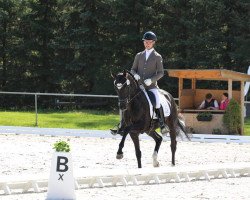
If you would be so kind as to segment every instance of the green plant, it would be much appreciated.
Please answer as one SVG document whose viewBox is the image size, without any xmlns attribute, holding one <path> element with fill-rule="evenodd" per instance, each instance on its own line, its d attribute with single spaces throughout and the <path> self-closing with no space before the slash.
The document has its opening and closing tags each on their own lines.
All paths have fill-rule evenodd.
<svg viewBox="0 0 250 200">
<path fill-rule="evenodd" d="M 230 134 L 238 134 L 240 133 L 239 129 L 240 131 L 242 121 L 241 120 L 241 109 L 239 104 L 236 100 L 232 99 L 231 99 L 226 109 L 225 113 L 223 117 L 223 121 L 224 125 L 228 128 Z"/>
<path fill-rule="evenodd" d="M 64 141 L 57 141 L 54 145 L 53 149 L 57 150 L 55 151 L 58 152 L 69 152 L 70 151 L 70 147 L 68 143 Z"/>
<path fill-rule="evenodd" d="M 213 128 L 212 134 L 218 134 L 218 135 L 222 134 L 221 130 L 219 128 L 215 128 L 214 130 Z"/>
<path fill-rule="evenodd" d="M 196 118 L 197 118 L 198 121 L 211 121 L 212 120 L 212 116 L 213 116 L 211 112 L 202 112 L 198 114 Z"/>
</svg>

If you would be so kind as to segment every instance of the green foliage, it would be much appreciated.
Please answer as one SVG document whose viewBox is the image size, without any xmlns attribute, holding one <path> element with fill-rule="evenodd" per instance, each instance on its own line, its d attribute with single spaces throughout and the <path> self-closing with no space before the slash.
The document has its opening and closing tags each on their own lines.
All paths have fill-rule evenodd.
<svg viewBox="0 0 250 200">
<path fill-rule="evenodd" d="M 231 99 L 226 109 L 225 113 L 223 117 L 223 121 L 224 125 L 228 128 L 230 134 L 237 134 L 241 133 L 239 131 L 241 127 L 241 109 L 239 104 L 236 100 L 232 99 Z"/>
<path fill-rule="evenodd" d="M 201 112 L 196 116 L 205 117 L 211 117 L 212 115 L 212 113 L 210 112 Z"/>
<path fill-rule="evenodd" d="M 244 135 L 249 136 L 250 136 L 250 117 L 246 117 L 248 118 L 245 118 L 244 132 Z"/>
<path fill-rule="evenodd" d="M 211 112 L 202 112 L 198 114 L 196 118 L 197 118 L 198 121 L 211 121 L 213 116 Z"/>
<path fill-rule="evenodd" d="M 222 134 L 220 129 L 216 128 L 214 130 L 213 128 L 212 134 L 217 134 L 218 135 Z"/>
<path fill-rule="evenodd" d="M 53 149 L 57 150 L 55 151 L 58 152 L 69 152 L 70 151 L 70 147 L 68 143 L 64 141 L 57 141 L 54 145 Z"/>
<path fill-rule="evenodd" d="M 30 0 L 17 1 L 13 0 L 1 0 L 0 8 L 0 90 L 9 91 L 80 93 L 97 93 L 106 94 L 115 93 L 110 75 L 110 71 L 116 72 L 131 68 L 136 53 L 144 49 L 141 39 L 144 32 L 150 30 L 154 31 L 158 37 L 155 49 L 162 55 L 165 68 L 197 68 L 201 69 L 214 68 L 222 68 L 245 72 L 249 62 L 249 13 L 248 9 L 250 2 L 243 0 L 237 0 L 227 1 L 223 0 L 199 1 L 168 0 L 164 1 L 155 0 L 149 1 L 125 0 L 114 1 L 110 0 L 86 0 L 82 1 L 74 0 L 52 0 L 48 1 Z M 175 82 L 164 80 L 158 85 L 169 91 L 177 90 Z M 15 100 L 21 105 L 24 98 L 22 97 Z M 11 104 L 5 97 L 5 104 Z M 1 106 L 4 101 L 0 100 Z"/>
</svg>

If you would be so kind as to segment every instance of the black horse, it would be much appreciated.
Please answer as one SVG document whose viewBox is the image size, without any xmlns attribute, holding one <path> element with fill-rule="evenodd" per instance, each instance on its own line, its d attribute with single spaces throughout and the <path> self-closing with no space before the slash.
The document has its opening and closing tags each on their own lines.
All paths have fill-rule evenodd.
<svg viewBox="0 0 250 200">
<path fill-rule="evenodd" d="M 123 121 L 122 125 L 123 132 L 122 137 L 117 154 L 117 159 L 123 159 L 123 153 L 122 151 L 126 137 L 129 133 L 134 144 L 135 148 L 136 156 L 138 163 L 138 168 L 142 168 L 141 161 L 141 154 L 139 140 L 139 135 L 144 132 L 154 139 L 155 143 L 155 146 L 152 158 L 153 158 L 153 166 L 158 168 L 159 164 L 157 157 L 158 153 L 162 140 L 162 136 L 155 131 L 159 126 L 158 120 L 153 120 L 150 115 L 150 109 L 147 98 L 144 93 L 139 84 L 134 78 L 132 74 L 128 71 L 125 71 L 116 75 L 112 74 L 114 82 L 115 89 L 118 95 L 118 103 L 119 107 L 123 112 Z M 181 129 L 185 134 L 189 138 L 187 134 L 183 119 L 179 113 L 178 114 L 177 106 L 171 94 L 163 90 L 159 91 L 164 94 L 165 98 L 170 102 L 170 116 L 165 119 L 166 124 L 169 126 L 171 142 L 172 160 L 172 165 L 175 165 L 175 155 L 177 143 L 176 139 Z"/>
</svg>

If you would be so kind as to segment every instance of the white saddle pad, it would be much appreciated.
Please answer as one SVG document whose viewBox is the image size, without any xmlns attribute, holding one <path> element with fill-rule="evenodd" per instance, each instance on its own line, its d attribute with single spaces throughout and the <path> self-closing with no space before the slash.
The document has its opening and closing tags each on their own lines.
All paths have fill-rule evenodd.
<svg viewBox="0 0 250 200">
<path fill-rule="evenodd" d="M 167 117 L 170 115 L 170 103 L 165 97 L 162 93 L 158 93 L 160 94 L 160 104 L 162 105 L 164 113 L 164 116 Z M 147 98 L 149 105 L 150 109 L 150 113 L 151 119 L 153 114 L 154 114 L 153 119 L 157 119 L 158 118 L 154 112 L 153 111 L 153 106 L 146 91 L 144 89 L 143 91 L 144 93 Z"/>
</svg>

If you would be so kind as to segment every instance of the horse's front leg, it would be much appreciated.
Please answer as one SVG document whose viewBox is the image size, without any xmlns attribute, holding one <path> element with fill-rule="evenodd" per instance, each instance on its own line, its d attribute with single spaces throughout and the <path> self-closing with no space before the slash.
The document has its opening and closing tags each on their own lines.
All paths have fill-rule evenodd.
<svg viewBox="0 0 250 200">
<path fill-rule="evenodd" d="M 122 159 L 123 158 L 123 154 L 122 150 L 124 146 L 125 140 L 127 136 L 131 129 L 131 126 L 127 126 L 123 129 L 124 131 L 124 132 L 122 136 L 122 139 L 119 145 L 119 148 L 118 149 L 116 158 L 118 159 Z"/>
<path fill-rule="evenodd" d="M 137 160 L 138 164 L 138 168 L 141 168 L 142 167 L 141 162 L 141 153 L 140 148 L 139 137 L 139 133 L 130 133 L 131 138 L 134 144 L 136 155 Z"/>
<path fill-rule="evenodd" d="M 155 167 L 159 167 L 160 163 L 159 165 L 159 162 L 157 158 L 158 158 L 158 152 L 163 139 L 162 138 L 156 131 L 152 131 L 146 134 L 150 135 L 149 136 L 153 138 L 155 142 L 155 146 L 154 151 L 152 156 L 153 162 L 153 166 Z"/>
<path fill-rule="evenodd" d="M 123 158 L 123 154 L 122 150 L 124 146 L 125 140 L 128 134 L 128 130 L 124 131 L 124 134 L 123 134 L 121 142 L 120 141 L 119 146 L 116 157 L 118 159 L 122 159 Z"/>
</svg>

